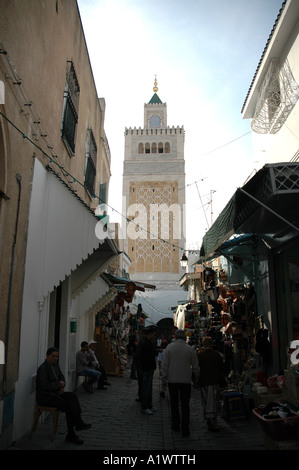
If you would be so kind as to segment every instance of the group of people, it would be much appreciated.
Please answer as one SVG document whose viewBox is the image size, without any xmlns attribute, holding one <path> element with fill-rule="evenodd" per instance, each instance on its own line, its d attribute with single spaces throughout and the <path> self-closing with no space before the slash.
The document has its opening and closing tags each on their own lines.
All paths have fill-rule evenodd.
<svg viewBox="0 0 299 470">
<path fill-rule="evenodd" d="M 138 396 L 137 401 L 141 401 L 141 411 L 146 414 L 151 415 L 156 411 L 152 402 L 152 389 L 153 377 L 156 367 L 156 357 L 158 362 L 163 390 L 162 395 L 168 389 L 170 399 L 172 430 L 181 431 L 183 436 L 189 436 L 190 411 L 189 407 L 192 385 L 200 388 L 203 406 L 204 414 L 209 430 L 218 431 L 217 419 L 220 409 L 220 388 L 225 385 L 223 360 L 221 356 L 213 347 L 213 340 L 209 337 L 203 338 L 200 350 L 198 351 L 186 342 L 186 336 L 183 330 L 177 329 L 171 341 L 166 343 L 162 341 L 157 351 L 156 338 L 156 329 L 152 327 L 142 329 L 142 338 L 138 342 L 136 330 L 132 335 L 131 344 L 133 349 L 131 371 L 131 378 L 138 378 Z"/>
<path fill-rule="evenodd" d="M 195 387 L 200 387 L 204 412 L 204 416 L 211 431 L 217 431 L 217 416 L 219 412 L 219 400 L 220 390 L 224 380 L 222 356 L 213 348 L 212 338 L 207 337 L 202 339 L 202 348 L 199 352 L 187 343 L 184 330 L 177 329 L 173 339 L 166 347 L 160 360 L 160 374 L 163 390 L 168 389 L 170 398 L 172 429 L 176 431 L 182 431 L 183 436 L 189 436 L 190 412 L 189 405 L 191 394 L 192 382 Z M 84 442 L 74 432 L 92 427 L 82 420 L 80 403 L 75 393 L 65 391 L 66 381 L 58 363 L 59 354 L 57 349 L 53 347 L 48 349 L 44 363 L 38 368 L 36 383 L 36 398 L 37 404 L 56 408 L 65 413 L 68 430 L 66 440 L 80 445 Z M 142 338 L 138 341 L 135 335 L 133 360 L 134 366 L 130 371 L 136 375 L 130 377 L 138 379 L 138 396 L 137 400 L 141 402 L 141 411 L 150 416 L 157 410 L 153 407 L 152 396 L 153 377 L 155 372 L 157 351 L 156 342 L 156 330 L 149 327 L 142 330 Z M 106 389 L 104 385 L 109 385 L 104 368 L 97 359 L 95 353 L 96 342 L 92 340 L 88 342 L 83 341 L 76 357 L 77 374 L 90 378 L 83 386 L 88 392 L 92 391 L 93 384 L 97 382 L 97 389 Z"/>
<path fill-rule="evenodd" d="M 82 412 L 79 400 L 75 393 L 65 391 L 66 381 L 58 363 L 59 355 L 58 349 L 52 347 L 47 350 L 45 362 L 37 369 L 36 388 L 36 398 L 37 404 L 50 407 L 54 407 L 61 411 L 66 413 L 67 432 L 66 441 L 78 444 L 82 444 L 83 440 L 79 438 L 75 431 L 89 429 L 91 425 L 83 422 L 81 415 Z M 81 348 L 76 355 L 76 370 L 77 374 L 90 379 L 82 384 L 86 391 L 93 392 L 93 384 L 97 381 L 97 389 L 106 390 L 105 385 L 109 385 L 104 367 L 100 363 L 95 355 L 96 341 L 90 340 L 89 342 L 83 341 L 81 344 Z"/>
<path fill-rule="evenodd" d="M 90 342 L 83 341 L 81 344 L 81 349 L 77 352 L 76 357 L 76 371 L 77 375 L 82 376 L 88 378 L 87 382 L 83 382 L 82 385 L 87 392 L 92 393 L 93 391 L 93 384 L 97 381 L 97 390 L 105 390 L 107 389 L 106 385 L 111 385 L 107 381 L 106 371 L 103 365 L 97 359 L 95 351 L 97 342 L 93 340 L 88 341 Z"/>
</svg>

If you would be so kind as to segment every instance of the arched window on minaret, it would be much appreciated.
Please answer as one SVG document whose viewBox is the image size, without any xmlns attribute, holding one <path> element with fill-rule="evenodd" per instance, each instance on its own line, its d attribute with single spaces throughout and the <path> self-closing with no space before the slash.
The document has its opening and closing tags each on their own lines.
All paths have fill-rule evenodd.
<svg viewBox="0 0 299 470">
<path fill-rule="evenodd" d="M 150 145 L 151 144 L 147 143 L 145 145 L 145 153 L 148 154 L 150 153 Z"/>
<path fill-rule="evenodd" d="M 160 142 L 158 146 L 158 153 L 163 153 L 163 143 Z"/>
<path fill-rule="evenodd" d="M 150 153 L 156 154 L 157 152 L 157 144 L 156 143 L 152 143 L 152 152 Z"/>
</svg>

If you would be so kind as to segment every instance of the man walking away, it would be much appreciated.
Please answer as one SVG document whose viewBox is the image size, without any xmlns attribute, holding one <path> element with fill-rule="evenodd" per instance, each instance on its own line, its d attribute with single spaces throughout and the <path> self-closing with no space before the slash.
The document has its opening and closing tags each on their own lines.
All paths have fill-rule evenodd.
<svg viewBox="0 0 299 470">
<path fill-rule="evenodd" d="M 178 329 L 175 333 L 175 341 L 171 343 L 166 347 L 161 367 L 161 377 L 164 389 L 168 388 L 170 397 L 172 424 L 172 429 L 177 431 L 182 430 L 182 435 L 186 438 L 190 433 L 189 429 L 190 415 L 189 405 L 191 394 L 192 371 L 193 372 L 196 384 L 199 376 L 199 371 L 198 360 L 196 352 L 191 346 L 186 343 L 186 337 L 183 330 Z M 180 414 L 180 409 L 179 404 L 181 404 L 181 417 Z"/>
<path fill-rule="evenodd" d="M 204 417 L 207 421 L 208 429 L 212 431 L 218 431 L 217 416 L 220 411 L 220 388 L 224 381 L 224 370 L 222 357 L 220 356 L 219 352 L 213 349 L 213 343 L 211 337 L 205 337 L 202 341 L 203 350 L 198 354 L 198 358 L 200 370 L 199 385 L 201 393 L 204 413 Z"/>
<path fill-rule="evenodd" d="M 142 412 L 148 415 L 152 415 L 156 410 L 153 406 L 152 401 L 152 392 L 153 376 L 156 368 L 155 347 L 153 340 L 155 333 L 151 327 L 147 327 L 143 329 L 143 336 L 136 349 L 136 363 L 138 374 L 138 380 L 140 388 L 139 390 L 141 401 Z"/>
</svg>

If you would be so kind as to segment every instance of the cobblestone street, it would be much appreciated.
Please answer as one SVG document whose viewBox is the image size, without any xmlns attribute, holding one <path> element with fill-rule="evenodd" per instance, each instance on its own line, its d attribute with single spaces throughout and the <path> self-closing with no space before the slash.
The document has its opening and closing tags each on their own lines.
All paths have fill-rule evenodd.
<svg viewBox="0 0 299 470">
<path fill-rule="evenodd" d="M 109 451 L 116 451 L 130 452 L 134 455 L 134 451 L 167 451 L 171 453 L 178 452 L 191 455 L 196 451 L 233 450 L 263 450 L 267 448 L 262 430 L 250 414 L 249 420 L 240 419 L 227 423 L 223 418 L 219 419 L 220 429 L 218 433 L 213 433 L 208 430 L 203 418 L 199 389 L 193 389 L 190 405 L 191 415 L 190 436 L 182 437 L 180 432 L 172 431 L 170 425 L 170 410 L 168 394 L 163 399 L 160 395 L 160 383 L 157 370 L 154 377 L 153 394 L 153 405 L 159 410 L 149 416 L 141 413 L 139 403 L 135 400 L 137 396 L 137 381 L 130 379 L 127 371 L 123 377 L 109 377 L 110 386 L 104 391 L 95 390 L 93 394 L 86 393 L 80 385 L 77 392 L 83 411 L 82 415 L 85 422 L 92 424 L 92 428 L 86 431 L 80 432 L 80 436 L 85 442 L 79 446 L 65 442 L 66 426 L 64 414 L 60 414 L 57 433 L 53 442 L 50 441 L 52 418 L 50 417 L 38 426 L 31 439 L 26 436 L 12 447 L 13 450 L 88 450 L 107 451 L 100 454 L 110 456 Z"/>
</svg>

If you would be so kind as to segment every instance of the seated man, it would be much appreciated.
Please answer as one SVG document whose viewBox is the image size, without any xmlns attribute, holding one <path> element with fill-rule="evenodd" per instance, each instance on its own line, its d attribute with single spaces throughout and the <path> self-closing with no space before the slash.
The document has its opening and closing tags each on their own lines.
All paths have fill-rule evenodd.
<svg viewBox="0 0 299 470">
<path fill-rule="evenodd" d="M 36 386 L 36 400 L 38 405 L 54 407 L 61 411 L 66 413 L 66 420 L 68 429 L 68 433 L 66 437 L 67 441 L 77 444 L 82 444 L 83 440 L 79 439 L 74 430 L 74 426 L 76 430 L 90 429 L 91 425 L 83 423 L 81 416 L 81 408 L 77 397 L 73 392 L 64 392 L 65 384 L 65 379 L 58 364 L 58 359 L 59 355 L 57 349 L 52 347 L 48 349 L 44 363 L 37 369 Z"/>
<path fill-rule="evenodd" d="M 88 344 L 85 340 L 81 344 L 81 349 L 77 352 L 76 357 L 76 371 L 78 375 L 89 377 L 88 383 L 83 383 L 82 385 L 85 389 L 87 391 L 91 393 L 93 392 L 93 383 L 97 381 L 98 383 L 97 389 L 106 390 L 104 386 L 104 381 L 101 372 L 92 368 L 92 358 L 88 352 Z"/>
<path fill-rule="evenodd" d="M 111 385 L 111 384 L 107 382 L 107 378 L 106 373 L 104 366 L 100 364 L 96 356 L 95 351 L 97 342 L 93 340 L 90 340 L 88 343 L 89 348 L 88 352 L 92 359 L 92 363 L 91 364 L 92 368 L 93 368 L 100 371 L 102 375 L 103 379 L 104 385 Z"/>
</svg>

